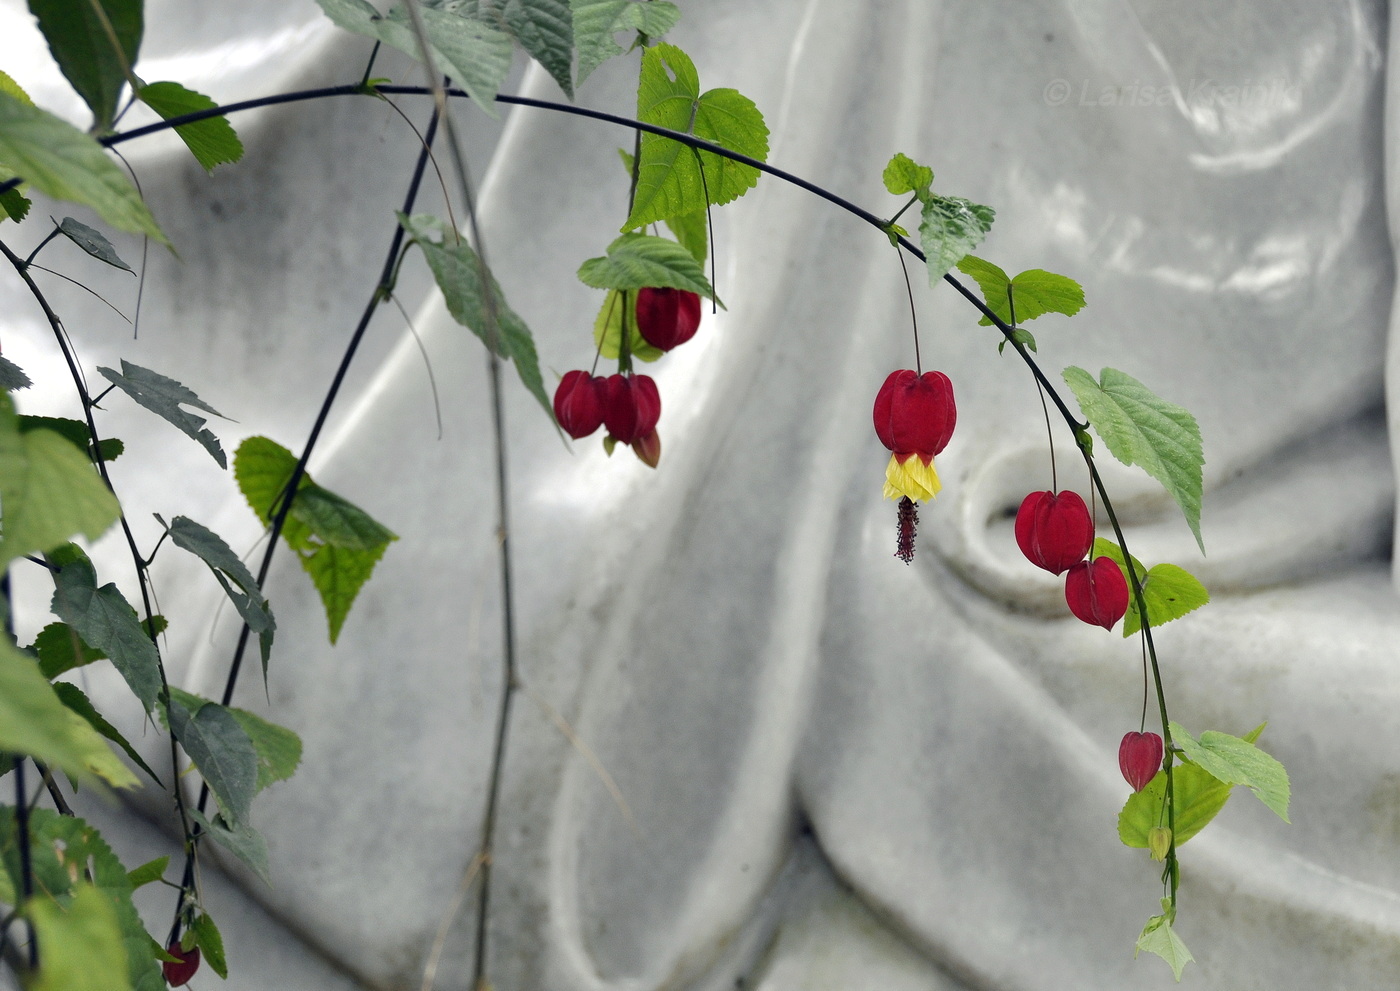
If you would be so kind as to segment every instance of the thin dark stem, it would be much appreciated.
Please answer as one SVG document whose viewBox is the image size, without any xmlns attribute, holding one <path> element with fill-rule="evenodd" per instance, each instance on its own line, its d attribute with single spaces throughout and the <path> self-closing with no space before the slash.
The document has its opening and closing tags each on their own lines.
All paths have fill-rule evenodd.
<svg viewBox="0 0 1400 991">
<path fill-rule="evenodd" d="M 56 224 L 55 228 L 46 235 L 24 260 L 23 264 L 26 268 L 31 264 L 38 253 L 61 233 L 61 231 Z"/>
<path fill-rule="evenodd" d="M 132 320 L 128 318 L 113 304 L 100 294 L 83 283 L 60 272 L 42 266 L 30 261 L 28 267 L 53 275 L 79 287 L 101 301 L 126 322 L 131 324 Z"/>
<path fill-rule="evenodd" d="M 711 201 L 709 196 L 707 180 L 703 162 L 697 149 L 692 149 L 700 175 L 705 204 L 706 229 L 709 239 L 711 298 L 712 302 L 712 314 L 717 314 L 718 304 L 717 277 L 717 262 L 715 246 L 714 230 L 711 215 Z"/>
<path fill-rule="evenodd" d="M 72 817 L 76 815 L 67 802 L 53 777 L 52 770 L 36 759 L 34 761 L 36 768 L 42 776 L 42 782 L 54 803 L 56 810 L 62 815 Z"/>
<path fill-rule="evenodd" d="M 25 758 L 16 754 L 14 761 L 15 787 L 15 810 L 21 873 L 21 897 L 27 904 L 34 892 L 34 880 L 30 846 L 29 811 L 25 782 Z M 31 922 L 26 918 L 25 922 L 28 938 L 28 964 L 31 970 L 37 969 L 39 965 L 37 938 Z"/>
<path fill-rule="evenodd" d="M 922 376 L 916 309 L 912 289 L 912 284 L 908 272 L 903 252 L 897 250 L 897 255 L 900 261 L 905 282 L 910 307 L 916 363 L 916 374 Z"/>
</svg>

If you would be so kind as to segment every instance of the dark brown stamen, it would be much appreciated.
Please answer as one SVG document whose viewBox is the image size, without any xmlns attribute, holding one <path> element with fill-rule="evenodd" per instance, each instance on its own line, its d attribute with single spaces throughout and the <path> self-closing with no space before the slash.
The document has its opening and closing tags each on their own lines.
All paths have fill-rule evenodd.
<svg viewBox="0 0 1400 991">
<path fill-rule="evenodd" d="M 907 564 L 911 563 L 914 555 L 918 516 L 916 504 L 908 497 L 904 495 L 898 503 L 897 548 L 895 556 Z"/>
</svg>

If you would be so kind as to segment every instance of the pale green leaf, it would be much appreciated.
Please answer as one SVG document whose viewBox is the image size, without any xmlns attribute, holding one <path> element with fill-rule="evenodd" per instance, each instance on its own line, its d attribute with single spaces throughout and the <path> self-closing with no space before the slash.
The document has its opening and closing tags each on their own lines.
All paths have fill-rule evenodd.
<svg viewBox="0 0 1400 991">
<path fill-rule="evenodd" d="M 91 457 L 90 437 L 87 425 L 81 421 L 69 418 L 23 415 L 19 416 L 19 429 L 23 433 L 38 429 L 52 430 L 67 439 L 79 450 Z M 100 441 L 99 448 L 103 460 L 109 462 L 114 460 L 124 452 L 124 444 L 117 438 L 105 438 Z"/>
<path fill-rule="evenodd" d="M 3 536 L 0 540 L 0 566 L 23 554 L 47 551 L 66 542 L 77 532 L 95 540 L 120 516 L 120 506 L 86 457 L 65 438 L 47 429 L 21 432 L 10 396 L 0 393 L 0 510 L 3 514 Z"/>
<path fill-rule="evenodd" d="M 1176 764 L 1173 770 L 1173 787 L 1176 805 L 1174 841 L 1178 848 L 1203 829 L 1226 804 L 1233 786 L 1220 781 L 1194 764 Z M 1165 771 L 1160 771 L 1144 789 L 1129 796 L 1118 818 L 1118 830 L 1121 841 L 1129 847 L 1146 849 L 1148 845 L 1148 831 L 1156 826 L 1168 824 L 1165 804 L 1166 776 Z"/>
<path fill-rule="evenodd" d="M 1181 617 L 1209 602 L 1209 593 L 1195 577 L 1176 565 L 1162 563 L 1148 569 L 1136 558 L 1132 558 L 1137 580 L 1141 583 L 1151 625 L 1156 627 Z M 1117 543 L 1097 537 L 1090 557 L 1108 556 L 1120 565 L 1126 578 L 1129 574 Z M 1141 628 L 1140 617 L 1136 596 L 1129 595 L 1129 607 L 1124 626 L 1124 637 L 1131 636 Z"/>
<path fill-rule="evenodd" d="M 930 285 L 934 286 L 964 257 L 980 244 L 990 229 L 996 213 L 990 208 L 959 197 L 947 197 L 931 194 L 924 200 L 920 228 L 921 241 L 929 274 Z"/>
<path fill-rule="evenodd" d="M 163 855 L 137 867 L 128 872 L 128 880 L 133 891 L 134 890 L 162 879 L 171 859 L 169 855 Z"/>
<path fill-rule="evenodd" d="M 50 561 L 60 569 L 54 574 L 55 590 L 51 604 L 53 612 L 76 631 L 84 643 L 105 653 L 149 713 L 153 709 L 161 687 L 160 662 L 156 647 L 133 608 L 113 582 L 97 588 L 95 571 L 87 557 L 76 545 L 68 544 L 50 553 Z"/>
<path fill-rule="evenodd" d="M 135 274 L 128 264 L 120 258 L 111 242 L 99 231 L 70 217 L 66 217 L 59 223 L 59 230 L 67 237 L 90 255 L 109 265 Z"/>
<path fill-rule="evenodd" d="M 1014 303 L 1015 324 L 1019 324 L 1049 313 L 1060 313 L 1071 317 L 1085 305 L 1083 290 L 1076 281 L 1064 276 L 1037 269 L 1023 271 L 1012 280 L 1000 267 L 970 254 L 957 263 L 957 268 L 977 281 L 989 309 L 1005 323 L 1012 324 L 1012 311 Z M 978 323 L 982 326 L 992 326 L 992 321 L 984 316 Z"/>
<path fill-rule="evenodd" d="M 50 683 L 40 674 L 34 661 L 0 637 L 0 750 L 30 755 L 80 781 L 89 781 L 99 777 L 115 787 L 136 787 L 139 780 L 116 756 L 104 740 L 82 717 L 65 706 Z"/>
<path fill-rule="evenodd" d="M 92 110 L 97 131 L 107 131 L 113 121 L 120 96 L 130 69 L 136 62 L 143 34 L 142 0 L 97 0 L 113 32 L 108 32 L 102 18 L 93 8 L 93 0 L 29 0 L 29 7 L 46 39 L 55 61 L 67 79 Z"/>
<path fill-rule="evenodd" d="M 475 334 L 502 357 L 511 359 L 522 382 L 553 420 L 552 402 L 545 392 L 533 338 L 526 324 L 507 304 L 500 286 L 493 276 L 489 278 L 489 302 L 481 280 L 482 263 L 465 239 L 458 239 L 440 219 L 428 215 L 400 216 L 400 222 L 423 252 L 452 317 Z"/>
<path fill-rule="evenodd" d="M 1186 758 L 1224 783 L 1245 785 L 1250 788 L 1263 803 L 1287 823 L 1290 788 L 1287 772 L 1281 763 L 1246 740 L 1216 731 L 1204 731 L 1197 740 L 1174 721 L 1170 726 L 1174 744 L 1182 750 Z"/>
<path fill-rule="evenodd" d="M 633 314 L 627 313 L 629 305 L 634 308 L 633 297 L 629 296 L 625 304 L 622 291 L 609 290 L 595 320 L 594 329 L 595 344 L 604 358 L 618 359 L 624 317 L 627 317 L 629 347 L 632 357 L 651 363 L 666 353 L 647 342 L 642 336 Z"/>
<path fill-rule="evenodd" d="M 588 259 L 579 268 L 578 277 L 584 284 L 595 288 L 632 290 L 650 287 L 683 289 L 713 300 L 713 291 L 699 264 L 688 250 L 676 241 L 656 236 L 633 233 L 621 235 L 609 245 L 606 256 Z"/>
<path fill-rule="evenodd" d="M 926 201 L 930 194 L 930 188 L 935 175 L 931 168 L 918 164 L 902 153 L 896 153 L 884 169 L 883 180 L 886 188 L 891 194 L 898 195 L 913 193 L 922 201 Z"/>
<path fill-rule="evenodd" d="M 236 825 L 246 822 L 257 783 L 259 760 L 250 737 L 226 707 L 190 695 L 172 687 L 169 708 L 169 728 L 195 765 L 213 793 L 226 820 Z"/>
<path fill-rule="evenodd" d="M 1152 477 L 1159 481 L 1180 507 L 1204 554 L 1200 526 L 1204 460 L 1200 430 L 1195 418 L 1183 408 L 1163 400 L 1131 376 L 1112 368 L 1102 368 L 1100 381 L 1096 382 L 1088 372 L 1072 365 L 1064 370 L 1063 378 L 1077 396 L 1082 411 L 1114 456 L 1124 465 L 1139 465 Z"/>
<path fill-rule="evenodd" d="M 571 100 L 573 96 L 572 65 L 574 47 L 573 18 L 568 0 L 505 0 L 503 14 L 506 24 L 524 49 L 544 67 Z"/>
<path fill-rule="evenodd" d="M 26 105 L 6 94 L 0 92 L 0 165 L 11 174 L 21 176 L 34 188 L 55 199 L 87 205 L 117 229 L 146 234 L 168 245 L 169 241 L 154 220 L 131 181 L 93 138 L 44 110 Z"/>
<path fill-rule="evenodd" d="M 1134 956 L 1143 951 L 1155 954 L 1162 958 L 1172 969 L 1175 979 L 1179 982 L 1185 966 L 1194 959 L 1184 943 L 1176 933 L 1165 915 L 1151 917 L 1136 942 Z"/>
<path fill-rule="evenodd" d="M 645 50 L 638 93 L 638 118 L 647 123 L 690 134 L 762 162 L 768 154 L 768 128 L 754 103 L 733 89 L 716 89 L 700 94 L 697 71 L 688 56 L 676 47 L 662 42 Z M 698 151 L 669 138 L 645 132 L 641 140 L 641 161 L 632 212 L 622 229 L 626 232 L 646 224 L 703 210 L 707 204 L 721 205 L 739 197 L 756 185 L 760 173 L 756 168 L 704 151 Z"/>
<path fill-rule="evenodd" d="M 624 51 L 616 42 L 615 35 L 625 31 L 636 31 L 654 40 L 667 33 L 680 18 L 680 10 L 675 4 L 660 0 L 571 0 L 574 38 L 578 54 L 577 82 L 579 86 L 602 63 Z"/>
<path fill-rule="evenodd" d="M 40 968 L 37 977 L 28 983 L 29 991 L 131 991 L 128 961 L 117 916 L 111 906 L 93 886 L 80 884 L 65 908 L 47 897 L 37 897 L 27 905 L 27 914 L 33 922 L 39 945 Z"/>
<path fill-rule="evenodd" d="M 175 131 L 204 169 L 211 172 L 218 164 L 237 162 L 243 156 L 243 145 L 226 117 L 221 115 L 176 126 Z M 177 83 L 165 81 L 153 83 L 140 87 L 138 98 L 165 120 L 216 107 L 216 102 L 203 94 L 189 90 Z"/>
<path fill-rule="evenodd" d="M 101 735 L 119 746 L 135 764 L 148 774 L 158 786 L 164 787 L 162 781 L 120 732 L 99 713 L 85 694 L 76 685 L 60 682 L 53 685 L 54 689 L 60 700 L 67 708 L 81 716 Z"/>
</svg>

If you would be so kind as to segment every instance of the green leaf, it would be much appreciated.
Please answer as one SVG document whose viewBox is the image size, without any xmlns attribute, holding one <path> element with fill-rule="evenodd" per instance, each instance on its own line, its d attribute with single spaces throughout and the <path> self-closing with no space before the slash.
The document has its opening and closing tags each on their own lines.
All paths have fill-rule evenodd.
<svg viewBox="0 0 1400 991">
<path fill-rule="evenodd" d="M 706 298 L 714 299 L 713 291 L 699 264 L 691 253 L 679 243 L 657 236 L 633 233 L 621 235 L 609 245 L 606 256 L 588 259 L 579 268 L 578 277 L 586 285 L 596 288 L 632 290 L 648 287 L 668 287 L 694 292 Z"/>
<path fill-rule="evenodd" d="M 162 880 L 170 860 L 169 854 L 154 859 L 128 872 L 128 880 L 133 891 L 147 884 Z"/>
<path fill-rule="evenodd" d="M 25 373 L 17 365 L 0 355 L 0 390 L 10 391 L 28 388 L 33 384 Z"/>
<path fill-rule="evenodd" d="M 39 658 L 40 673 L 49 681 L 67 671 L 106 658 L 108 654 L 85 643 L 71 627 L 64 623 L 56 622 L 44 626 L 29 649 Z M 165 631 L 168 624 L 163 616 L 155 615 L 151 618 L 157 635 Z"/>
<path fill-rule="evenodd" d="M 187 753 L 214 794 L 226 820 L 234 825 L 246 822 L 256 788 L 259 760 L 251 739 L 228 708 L 171 687 L 169 711 L 170 730 Z"/>
<path fill-rule="evenodd" d="M 81 451 L 91 455 L 90 435 L 86 424 L 81 421 L 69 418 L 22 415 L 19 418 L 19 428 L 22 434 L 37 429 L 47 429 L 59 434 L 72 443 Z M 99 445 L 103 461 L 111 462 L 124 453 L 124 444 L 117 438 L 103 438 Z"/>
<path fill-rule="evenodd" d="M 1176 565 L 1162 563 L 1148 569 L 1134 556 L 1133 563 L 1137 578 L 1141 583 L 1151 625 L 1156 627 L 1181 617 L 1210 601 L 1209 593 L 1195 577 Z M 1097 537 L 1090 557 L 1107 556 L 1120 565 L 1126 579 L 1128 574 L 1120 548 L 1115 542 Z M 1140 617 L 1135 596 L 1129 596 L 1129 608 L 1124 627 L 1124 637 L 1130 636 L 1141 628 Z"/>
<path fill-rule="evenodd" d="M 242 824 L 237 827 L 231 827 L 222 815 L 216 815 L 212 821 L 196 810 L 190 810 L 190 817 L 206 831 L 209 836 L 247 865 L 266 883 L 271 886 L 266 842 L 263 836 L 250 825 Z"/>
<path fill-rule="evenodd" d="M 893 195 L 915 194 L 921 202 L 926 202 L 930 194 L 930 188 L 935 175 L 931 168 L 918 164 L 902 153 L 896 153 L 884 169 L 883 180 L 888 191 Z"/>
<path fill-rule="evenodd" d="M 327 614 L 331 643 L 335 642 L 356 596 L 395 535 L 344 499 L 316 485 L 308 476 L 304 476 L 283 529 L 283 538 L 298 557 L 320 594 Z M 242 493 L 265 526 L 269 525 L 276 505 L 292 475 L 297 460 L 288 451 L 265 437 L 250 437 L 241 444 L 235 455 L 234 473 Z"/>
<path fill-rule="evenodd" d="M 135 787 L 139 782 L 133 773 L 119 760 L 99 734 L 80 716 L 65 706 L 50 683 L 40 673 L 34 661 L 0 637 L 0 750 L 31 755 L 53 768 L 61 769 L 76 780 L 85 781 L 101 778 L 116 787 Z"/>
<path fill-rule="evenodd" d="M 154 707 L 162 684 L 158 651 L 133 608 L 113 582 L 97 588 L 95 571 L 87 556 L 74 545 L 70 544 L 51 552 L 49 560 L 60 568 L 54 576 L 55 590 L 51 604 L 53 612 L 76 631 L 85 643 L 106 653 L 148 712 Z"/>
<path fill-rule="evenodd" d="M 175 131 L 204 169 L 211 172 L 218 164 L 238 162 L 244 154 L 243 145 L 226 117 L 221 115 L 190 123 L 177 125 Z M 175 82 L 164 81 L 143 85 L 137 93 L 138 98 L 165 120 L 200 111 L 214 109 L 218 104 L 208 96 L 188 89 Z"/>
<path fill-rule="evenodd" d="M 572 0 L 573 29 L 579 64 L 577 78 L 579 86 L 602 63 L 624 51 L 615 41 L 615 34 L 626 31 L 637 31 L 652 39 L 659 38 L 668 32 L 680 18 L 680 10 L 672 3 L 661 0 Z"/>
<path fill-rule="evenodd" d="M 754 103 L 733 89 L 714 89 L 700 95 L 697 71 L 688 56 L 676 47 L 662 42 L 645 50 L 638 93 L 638 118 L 647 123 L 690 134 L 763 162 L 768 154 L 768 128 Z M 683 215 L 734 200 L 756 185 L 760 173 L 756 168 L 704 151 L 698 151 L 661 135 L 643 133 L 641 140 L 641 162 L 633 209 L 622 230 L 629 231 L 649 223 Z"/>
<path fill-rule="evenodd" d="M 80 885 L 65 908 L 45 897 L 34 898 L 28 905 L 26 913 L 33 922 L 39 946 L 40 967 L 37 977 L 26 985 L 32 991 L 131 991 L 132 987 L 127 969 L 127 958 L 116 913 L 104 898 L 91 885 Z"/>
<path fill-rule="evenodd" d="M 97 711 L 88 698 L 76 685 L 61 682 L 53 684 L 54 689 L 60 700 L 67 708 L 81 716 L 102 736 L 118 745 L 138 767 L 145 771 L 156 784 L 163 788 L 163 782 L 119 731 L 113 726 Z"/>
<path fill-rule="evenodd" d="M 120 374 L 109 368 L 98 366 L 98 372 L 142 406 L 165 419 L 204 447 L 222 468 L 227 468 L 226 457 L 215 434 L 202 426 L 207 422 L 205 418 L 186 412 L 180 406 L 190 406 L 222 418 L 220 413 L 204 402 L 193 392 L 178 382 L 158 373 L 123 360 Z"/>
<path fill-rule="evenodd" d="M 63 437 L 47 429 L 22 433 L 9 394 L 0 394 L 0 505 L 3 509 L 3 536 L 0 540 L 0 567 L 21 555 L 52 550 L 79 532 L 95 541 L 120 515 L 120 506 L 86 457 Z"/>
<path fill-rule="evenodd" d="M 1169 724 L 1174 744 L 1182 750 L 1186 758 L 1222 782 L 1229 784 L 1242 784 L 1250 788 L 1262 802 L 1287 823 L 1290 794 L 1288 774 L 1281 763 L 1246 740 L 1216 731 L 1204 731 L 1198 741 L 1175 722 Z"/>
<path fill-rule="evenodd" d="M 482 263 L 466 241 L 455 236 L 440 219 L 428 215 L 400 216 L 400 222 L 423 252 L 453 318 L 478 336 L 488 347 L 492 346 L 487 310 L 494 310 L 496 330 L 494 348 L 498 355 L 512 360 L 522 382 L 553 420 L 552 402 L 545 392 L 532 336 L 524 321 L 511 309 L 494 277 L 489 281 L 492 306 L 488 307 L 481 280 Z M 435 240 L 432 234 L 440 234 L 440 240 Z"/>
<path fill-rule="evenodd" d="M 256 580 L 243 562 L 221 537 L 187 517 L 177 516 L 169 523 L 168 532 L 175 545 L 194 554 L 205 562 L 251 632 L 259 634 L 263 652 L 263 665 L 265 673 L 275 625 L 275 620 Z"/>
<path fill-rule="evenodd" d="M 1136 942 L 1134 956 L 1143 951 L 1159 955 L 1171 968 L 1176 980 L 1180 981 L 1185 965 L 1195 960 L 1184 943 L 1173 929 L 1166 914 L 1150 918 Z"/>
<path fill-rule="evenodd" d="M 295 772 L 300 763 L 302 752 L 302 743 L 297 734 L 286 728 L 270 722 L 252 712 L 238 708 L 229 708 L 230 712 L 252 741 L 258 760 L 256 790 L 260 792 L 272 783 L 290 778 Z"/>
<path fill-rule="evenodd" d="M 524 49 L 546 69 L 569 98 L 573 99 L 572 64 L 574 46 L 573 19 L 568 0 L 505 0 L 503 13 L 506 24 Z"/>
<path fill-rule="evenodd" d="M 959 197 L 947 197 L 931 194 L 924 200 L 920 227 L 921 241 L 929 274 L 930 285 L 935 287 L 941 278 L 980 243 L 989 231 L 994 220 L 995 212 L 990 208 Z"/>
<path fill-rule="evenodd" d="M 496 117 L 495 96 L 509 71 L 514 50 L 510 35 L 482 20 L 443 8 L 421 7 L 425 30 L 438 71 L 448 73 L 489 116 Z M 419 45 L 401 7 L 395 6 L 386 17 L 364 0 L 317 0 L 318 4 L 330 19 L 340 27 L 384 43 L 422 61 Z"/>
<path fill-rule="evenodd" d="M 93 111 L 96 131 L 107 131 L 112 124 L 121 92 L 131 68 L 136 62 L 143 31 L 142 0 L 96 0 L 107 22 L 94 9 L 94 0 L 29 0 L 29 7 L 46 39 L 53 57 L 66 78 Z"/>
<path fill-rule="evenodd" d="M 17 223 L 24 220 L 32 206 L 32 202 L 17 188 L 12 188 L 0 194 L 0 212 Z M 5 170 L 0 170 L 0 181 L 5 181 L 13 176 L 5 174 Z"/>
<path fill-rule="evenodd" d="M 674 217 L 666 218 L 662 221 L 679 242 L 690 252 L 702 269 L 708 256 L 708 213 L 704 209 Z M 634 157 L 623 149 L 619 149 L 619 153 L 630 180 L 633 168 Z"/>
<path fill-rule="evenodd" d="M 221 933 L 207 913 L 200 912 L 195 918 L 191 927 L 195 943 L 201 950 L 202 958 L 220 978 L 226 980 L 228 975 L 226 958 Z"/>
<path fill-rule="evenodd" d="M 79 203 L 93 208 L 103 219 L 119 229 L 148 235 L 169 246 L 169 241 L 157 225 L 133 184 L 93 138 L 53 115 L 0 92 L 0 165 L 12 174 L 21 176 L 34 188 L 55 199 Z"/>
<path fill-rule="evenodd" d="M 609 290 L 595 320 L 594 329 L 594 340 L 604 358 L 618 359 L 624 315 L 628 305 L 624 300 L 623 293 L 618 290 Z M 642 336 L 634 318 L 628 320 L 630 353 L 635 358 L 648 362 L 656 361 L 665 353 L 647 342 Z"/>
<path fill-rule="evenodd" d="M 119 257 L 110 241 L 100 232 L 70 217 L 65 217 L 59 225 L 59 230 L 87 253 L 108 265 L 134 273 L 130 266 Z"/>
<path fill-rule="evenodd" d="M 1184 763 L 1174 766 L 1173 779 L 1176 807 L 1174 841 L 1178 848 L 1203 829 L 1225 805 L 1234 786 L 1222 782 L 1195 764 Z M 1130 795 L 1118 817 L 1118 830 L 1121 841 L 1129 847 L 1146 849 L 1148 845 L 1148 831 L 1153 827 L 1167 824 L 1165 807 L 1166 773 L 1160 771 L 1143 790 Z"/>
<path fill-rule="evenodd" d="M 164 991 L 165 985 L 151 951 L 151 941 L 131 901 L 132 885 L 127 871 L 95 827 L 80 819 L 37 807 L 30 812 L 31 856 L 37 889 L 44 892 L 33 904 L 56 897 L 60 903 L 70 901 L 70 896 L 85 890 L 96 893 L 114 915 L 118 940 L 124 949 L 125 965 L 101 972 L 95 976 L 108 979 L 97 986 L 107 988 L 127 981 L 137 991 Z M 19 863 L 16 826 L 12 808 L 0 808 L 0 858 L 13 879 L 18 877 Z M 40 946 L 43 962 L 49 960 Z"/>
<path fill-rule="evenodd" d="M 1071 317 L 1085 305 L 1083 291 L 1077 282 L 1064 276 L 1037 269 L 1024 271 L 1011 280 L 999 267 L 976 256 L 967 255 L 955 266 L 977 282 L 989 309 L 1002 321 L 1010 324 L 1013 300 L 1017 323 L 1022 323 L 1048 313 L 1060 313 Z M 984 316 L 979 322 L 979 326 L 992 326 L 992 321 Z"/>
<path fill-rule="evenodd" d="M 1200 430 L 1195 418 L 1183 408 L 1163 400 L 1131 376 L 1112 368 L 1102 369 L 1099 383 L 1082 368 L 1071 366 L 1064 370 L 1063 378 L 1077 396 L 1082 411 L 1114 456 L 1126 465 L 1139 465 L 1162 484 L 1180 507 L 1204 554 L 1200 526 L 1204 460 Z"/>
</svg>

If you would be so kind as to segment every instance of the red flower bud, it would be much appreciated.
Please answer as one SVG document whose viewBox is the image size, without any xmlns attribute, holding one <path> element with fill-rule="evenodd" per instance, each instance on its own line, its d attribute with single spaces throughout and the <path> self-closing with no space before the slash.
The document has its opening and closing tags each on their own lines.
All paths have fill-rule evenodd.
<svg viewBox="0 0 1400 991">
<path fill-rule="evenodd" d="M 1120 771 L 1135 792 L 1139 792 L 1148 785 L 1162 767 L 1164 754 L 1163 740 L 1158 734 L 1150 732 L 1128 732 L 1121 740 L 1119 754 Z"/>
<path fill-rule="evenodd" d="M 1084 622 L 1110 629 L 1125 615 L 1128 606 L 1129 592 L 1126 579 L 1115 560 L 1101 555 L 1091 562 L 1082 561 L 1072 566 L 1066 574 L 1065 594 L 1067 603 L 1072 613 Z"/>
<path fill-rule="evenodd" d="M 700 296 L 696 293 L 672 288 L 642 288 L 637 293 L 635 311 L 638 329 L 642 337 L 651 345 L 663 351 L 668 351 L 692 338 L 698 328 L 701 312 Z"/>
<path fill-rule="evenodd" d="M 656 468 L 661 454 L 661 442 L 657 432 L 654 428 L 645 436 L 634 440 L 631 445 L 634 452 L 641 461 L 652 468 Z"/>
<path fill-rule="evenodd" d="M 180 987 L 186 985 L 198 971 L 201 957 L 199 946 L 194 946 L 187 950 L 181 950 L 180 940 L 175 940 L 166 949 L 170 955 L 180 958 L 179 962 L 162 961 L 162 969 L 165 980 L 170 987 Z"/>
<path fill-rule="evenodd" d="M 645 437 L 653 431 L 659 419 L 661 408 L 659 393 L 653 380 L 648 376 L 615 374 L 602 381 L 602 419 L 611 436 L 621 443 L 630 444 Z"/>
<path fill-rule="evenodd" d="M 577 440 L 595 432 L 604 420 L 602 403 L 604 379 L 595 377 L 585 371 L 575 370 L 567 373 L 562 377 L 553 399 L 553 406 L 557 421 L 563 430 Z"/>
<path fill-rule="evenodd" d="M 1073 491 L 1065 491 L 1058 494 L 1048 491 L 1032 492 L 1024 498 L 1017 515 L 1015 525 L 1016 540 L 1024 555 L 1036 566 L 1058 575 L 1084 559 L 1093 543 L 1094 527 L 1087 507 L 1081 497 Z"/>
<path fill-rule="evenodd" d="M 943 372 L 931 371 L 919 376 L 914 370 L 904 369 L 890 373 L 877 394 L 873 411 L 874 426 L 878 437 L 885 446 L 897 454 L 919 454 L 925 463 L 943 450 L 950 438 L 956 423 L 956 409 L 951 382 Z"/>
</svg>

